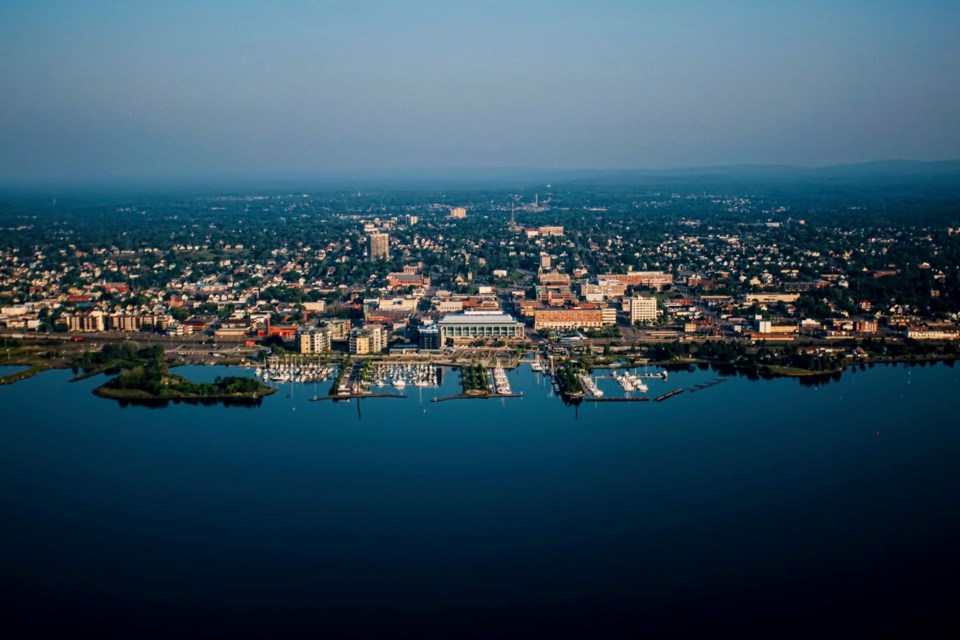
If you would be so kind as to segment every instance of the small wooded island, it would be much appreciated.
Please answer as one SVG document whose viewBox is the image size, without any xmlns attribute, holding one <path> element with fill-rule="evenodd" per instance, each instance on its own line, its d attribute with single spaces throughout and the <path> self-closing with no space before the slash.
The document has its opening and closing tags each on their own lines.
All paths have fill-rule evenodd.
<svg viewBox="0 0 960 640">
<path fill-rule="evenodd" d="M 84 369 L 84 376 L 99 373 L 117 373 L 115 377 L 94 390 L 95 395 L 120 401 L 141 404 L 165 404 L 169 402 L 247 404 L 259 404 L 262 397 L 275 393 L 276 389 L 250 377 L 236 376 L 217 377 L 212 383 L 197 383 L 169 372 L 162 345 L 141 349 L 134 343 L 128 342 L 114 345 L 106 345 L 100 352 L 90 355 L 88 361 L 77 364 Z"/>
</svg>

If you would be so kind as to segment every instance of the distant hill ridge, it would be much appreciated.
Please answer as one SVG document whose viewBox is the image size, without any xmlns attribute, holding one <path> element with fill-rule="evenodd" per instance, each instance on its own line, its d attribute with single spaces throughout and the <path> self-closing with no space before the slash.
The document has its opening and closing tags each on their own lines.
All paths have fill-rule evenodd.
<svg viewBox="0 0 960 640">
<path fill-rule="evenodd" d="M 538 185 L 641 185 L 741 183 L 849 183 L 872 184 L 887 182 L 960 188 L 960 160 L 932 161 L 891 159 L 859 163 L 812 166 L 780 164 L 739 164 L 648 169 L 563 169 L 507 167 L 335 170 L 281 174 L 249 174 L 131 177 L 110 180 L 51 180 L 24 187 L 62 187 L 147 189 L 161 187 L 215 189 L 330 189 L 363 190 L 373 188 L 412 189 L 517 188 Z M 19 187 L 4 184 L 0 178 L 0 188 Z"/>
<path fill-rule="evenodd" d="M 835 177 L 879 177 L 960 176 L 960 160 L 942 161 L 924 161 L 891 159 L 860 163 L 813 166 L 778 164 L 746 164 L 714 165 L 652 169 L 648 168 L 598 169 L 562 169 L 506 167 L 399 169 L 334 171 L 319 173 L 315 177 L 324 180 L 368 180 L 394 182 L 415 181 L 460 181 L 486 183 L 502 181 L 529 181 L 562 182 L 587 180 L 605 182 L 636 179 L 645 181 L 651 178 L 726 177 L 810 177 L 814 178 Z"/>
</svg>

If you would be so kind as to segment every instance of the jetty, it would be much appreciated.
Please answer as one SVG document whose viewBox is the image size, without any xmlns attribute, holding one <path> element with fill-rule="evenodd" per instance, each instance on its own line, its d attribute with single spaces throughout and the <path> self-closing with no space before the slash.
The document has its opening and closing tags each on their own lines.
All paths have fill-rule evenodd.
<svg viewBox="0 0 960 640">
<path fill-rule="evenodd" d="M 684 392 L 684 389 L 677 389 L 666 393 L 654 399 L 654 401 L 659 402 L 666 400 Z"/>
<path fill-rule="evenodd" d="M 586 393 L 587 394 L 594 397 L 602 397 L 603 393 L 597 386 L 595 382 L 586 374 L 579 374 L 579 379 Z"/>
<path fill-rule="evenodd" d="M 636 378 L 659 379 L 666 381 L 668 378 L 668 372 L 665 370 L 658 373 L 643 372 L 637 374 L 633 374 Z"/>
<path fill-rule="evenodd" d="M 504 396 L 512 396 L 512 391 L 507 376 L 503 368 L 498 361 L 496 368 L 493 371 L 493 381 L 496 394 Z"/>
</svg>

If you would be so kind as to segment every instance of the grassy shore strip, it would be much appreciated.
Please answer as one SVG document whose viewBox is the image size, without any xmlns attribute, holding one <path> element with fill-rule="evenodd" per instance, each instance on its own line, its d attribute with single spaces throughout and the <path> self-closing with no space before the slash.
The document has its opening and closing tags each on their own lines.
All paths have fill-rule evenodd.
<svg viewBox="0 0 960 640">
<path fill-rule="evenodd" d="M 29 365 L 27 369 L 4 376 L 0 378 L 0 385 L 12 384 L 32 377 L 44 371 L 55 369 L 65 368 L 65 365 L 54 363 L 56 362 L 42 362 Z"/>
<path fill-rule="evenodd" d="M 108 370 L 112 369 L 116 370 L 118 368 L 114 366 L 107 367 L 99 367 L 86 371 L 80 371 L 72 378 L 67 382 L 78 382 L 98 375 L 105 374 Z"/>
</svg>

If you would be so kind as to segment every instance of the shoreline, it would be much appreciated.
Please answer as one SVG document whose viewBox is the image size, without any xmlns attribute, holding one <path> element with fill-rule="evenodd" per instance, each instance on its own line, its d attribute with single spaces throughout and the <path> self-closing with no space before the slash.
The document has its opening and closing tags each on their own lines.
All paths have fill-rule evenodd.
<svg viewBox="0 0 960 640">
<path fill-rule="evenodd" d="M 630 362 L 618 363 L 602 363 L 591 366 L 590 371 L 624 369 L 648 366 L 680 371 L 693 367 L 707 366 L 721 372 L 730 371 L 724 375 L 754 374 L 764 379 L 791 378 L 813 378 L 841 374 L 849 368 L 868 368 L 878 364 L 921 366 L 943 363 L 950 366 L 960 359 L 960 354 L 920 356 L 920 357 L 901 356 L 879 357 L 844 363 L 840 368 L 818 371 L 763 364 L 734 364 L 696 358 L 688 358 L 676 360 L 647 360 L 641 363 Z M 72 364 L 57 357 L 49 360 L 17 359 L 4 364 L 8 366 L 20 366 L 26 369 L 0 377 L 0 386 L 10 385 L 35 376 L 46 371 L 70 369 Z M 175 361 L 169 363 L 170 368 L 185 366 L 213 366 L 253 368 L 258 365 L 254 362 L 210 360 L 201 362 Z M 459 369 L 466 365 L 445 358 L 419 360 L 422 364 Z M 87 373 L 78 372 L 70 382 L 83 380 L 106 372 L 100 370 Z M 515 370 L 529 361 L 518 360 L 503 367 L 508 370 Z M 403 364 L 409 360 L 379 358 L 374 362 Z"/>
<path fill-rule="evenodd" d="M 11 385 L 26 379 L 31 378 L 40 373 L 50 370 L 67 368 L 67 366 L 52 366 L 34 363 L 33 364 L 15 363 L 10 363 L 9 366 L 21 366 L 26 367 L 26 369 L 0 377 L 0 386 L 5 385 Z"/>
<path fill-rule="evenodd" d="M 456 395 L 435 398 L 430 401 L 434 403 L 458 400 L 477 399 L 481 400 L 503 398 L 522 398 L 524 394 L 499 394 L 495 393 L 477 394 L 461 393 Z"/>
</svg>

